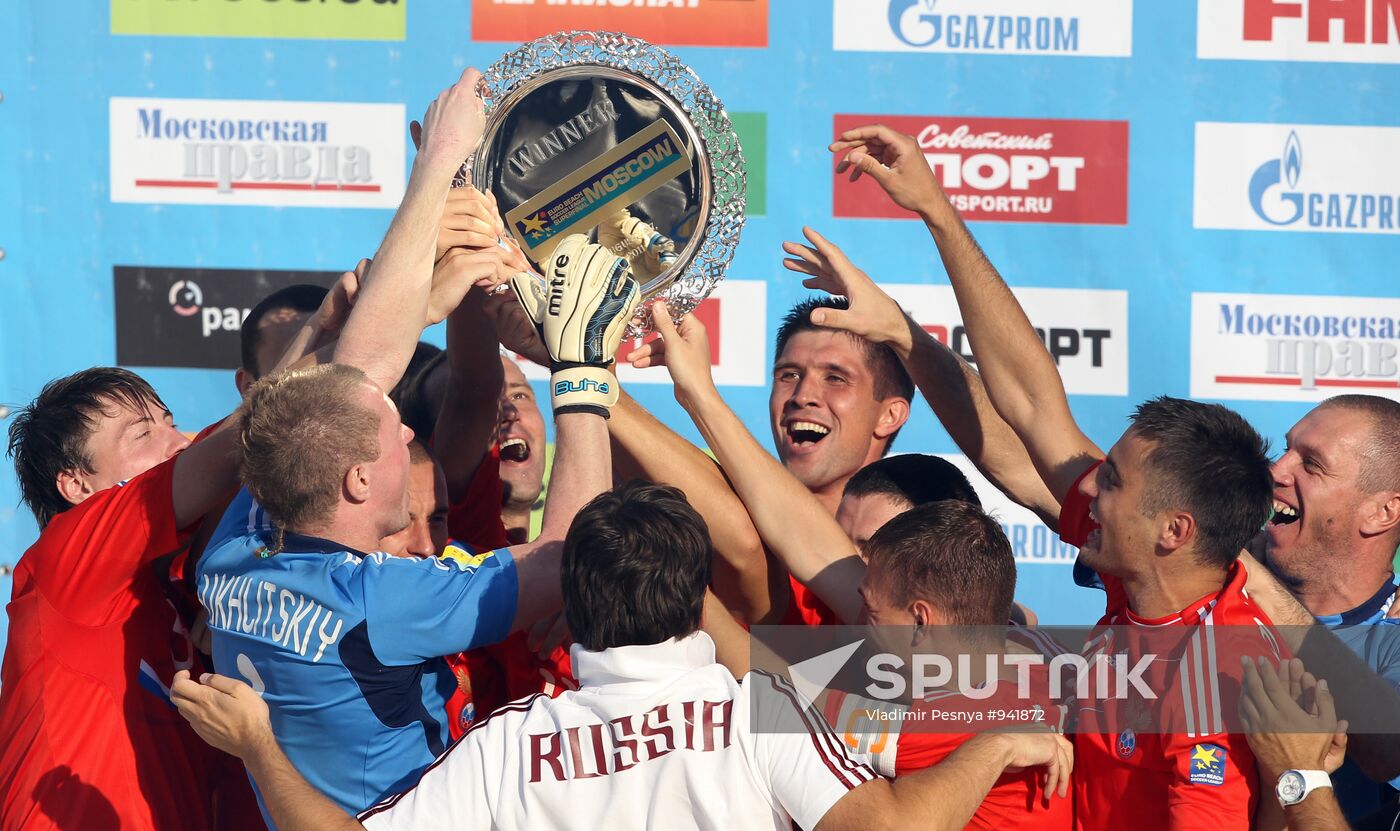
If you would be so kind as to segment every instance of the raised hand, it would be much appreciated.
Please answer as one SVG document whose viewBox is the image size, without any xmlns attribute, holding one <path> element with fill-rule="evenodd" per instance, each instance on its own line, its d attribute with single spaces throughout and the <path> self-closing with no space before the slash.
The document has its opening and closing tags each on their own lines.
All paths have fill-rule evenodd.
<svg viewBox="0 0 1400 831">
<path fill-rule="evenodd" d="M 677 401 L 687 409 L 697 395 L 716 392 L 710 361 L 710 348 L 705 328 L 693 314 L 685 316 L 677 326 L 663 300 L 652 304 L 653 318 L 660 337 L 634 350 L 626 359 L 636 368 L 666 366 L 671 376 Z"/>
<path fill-rule="evenodd" d="M 804 227 L 803 232 L 811 246 L 790 242 L 783 243 L 783 251 L 792 256 L 783 260 L 785 268 L 810 276 L 802 282 L 805 287 L 847 297 L 850 303 L 847 310 L 821 308 L 813 310 L 811 320 L 814 324 L 844 330 L 873 342 L 889 344 L 901 357 L 908 357 L 914 343 L 907 317 L 897 303 L 875 284 L 871 278 L 852 263 L 840 249 L 810 227 Z"/>
<path fill-rule="evenodd" d="M 411 132 L 416 134 L 420 158 L 445 165 L 460 166 L 475 149 L 480 141 L 486 122 L 484 105 L 477 88 L 482 75 L 474 68 L 468 67 L 457 82 L 439 94 L 436 100 L 429 105 L 420 127 L 410 126 Z"/>
<path fill-rule="evenodd" d="M 450 190 L 439 229 L 436 246 L 435 261 L 440 261 L 449 250 L 455 247 L 482 249 L 497 246 L 498 241 L 506 232 L 498 217 L 494 196 L 469 186 Z"/>
<path fill-rule="evenodd" d="M 605 417 L 619 395 L 610 367 L 627 325 L 640 301 L 641 293 L 627 260 L 596 244 L 589 244 L 585 235 L 572 234 L 559 243 L 545 265 L 547 283 L 530 273 L 517 273 L 510 279 L 519 302 L 535 325 L 548 352 L 552 369 L 551 392 L 555 414 L 574 411 L 590 412 Z"/>
<path fill-rule="evenodd" d="M 245 760 L 275 740 L 270 723 L 268 706 L 250 686 L 235 679 L 213 674 L 205 674 L 196 682 L 187 670 L 177 672 L 171 687 L 171 699 L 177 709 L 202 739 L 212 746 Z"/>
<path fill-rule="evenodd" d="M 924 212 L 941 200 L 945 200 L 942 189 L 916 140 L 883 125 L 868 125 L 845 131 L 838 140 L 829 145 L 829 150 L 841 157 L 836 169 L 837 175 L 850 171 L 850 181 L 856 181 L 862 175 L 868 175 L 880 185 L 897 205 L 913 212 Z"/>
<path fill-rule="evenodd" d="M 431 326 L 443 320 L 454 311 L 474 286 L 484 290 L 489 290 L 509 280 L 515 270 L 505 264 L 505 252 L 496 245 L 482 249 L 452 248 L 437 264 L 434 269 L 427 311 L 425 326 Z"/>
<path fill-rule="evenodd" d="M 357 297 L 359 289 L 371 265 L 371 259 L 361 259 L 353 270 L 344 272 L 323 301 L 319 313 L 319 326 L 322 332 L 331 335 L 337 334 L 343 326 Z"/>
</svg>

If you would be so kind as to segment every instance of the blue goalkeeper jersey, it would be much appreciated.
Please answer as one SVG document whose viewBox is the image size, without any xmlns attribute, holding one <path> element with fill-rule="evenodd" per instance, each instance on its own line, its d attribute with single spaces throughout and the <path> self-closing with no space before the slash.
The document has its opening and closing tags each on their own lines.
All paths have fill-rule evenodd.
<svg viewBox="0 0 1400 831">
<path fill-rule="evenodd" d="M 471 554 L 462 550 L 444 558 L 418 559 L 361 553 L 329 540 L 287 533 L 280 553 L 263 557 L 277 533 L 246 489 L 233 499 L 195 571 L 199 596 L 208 612 L 216 671 L 249 683 L 269 704 L 272 727 L 284 752 L 306 780 L 352 814 L 412 785 L 449 742 L 444 706 L 456 683 L 442 656 L 498 642 L 508 635 L 517 606 L 517 571 L 507 549 Z"/>
</svg>

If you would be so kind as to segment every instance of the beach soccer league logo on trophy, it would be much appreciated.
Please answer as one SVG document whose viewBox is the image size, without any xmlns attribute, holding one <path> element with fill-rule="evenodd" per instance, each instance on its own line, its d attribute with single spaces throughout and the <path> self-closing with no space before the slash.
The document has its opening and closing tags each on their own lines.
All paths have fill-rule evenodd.
<svg viewBox="0 0 1400 831">
<path fill-rule="evenodd" d="M 692 70 L 669 53 L 635 37 L 609 32 L 566 32 L 531 41 L 506 54 L 484 72 L 480 89 L 489 115 L 480 149 L 460 170 L 454 186 L 472 185 L 494 195 L 510 235 L 538 269 L 564 239 L 578 233 L 628 259 L 646 300 L 662 298 L 675 318 L 690 312 L 715 289 L 733 255 L 744 222 L 745 164 L 738 138 L 720 101 Z M 628 331 L 629 338 L 651 330 L 649 307 L 643 305 Z"/>
</svg>

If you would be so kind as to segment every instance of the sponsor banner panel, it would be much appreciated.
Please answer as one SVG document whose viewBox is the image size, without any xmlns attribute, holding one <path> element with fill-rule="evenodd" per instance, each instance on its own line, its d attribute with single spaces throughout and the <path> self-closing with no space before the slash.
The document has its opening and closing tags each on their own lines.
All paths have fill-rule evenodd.
<svg viewBox="0 0 1400 831">
<path fill-rule="evenodd" d="M 1123 396 L 1128 393 L 1128 300 L 1127 291 L 1020 287 L 1012 289 L 1033 325 L 1055 360 L 1068 393 L 1075 394 Z M 945 285 L 907 284 L 881 284 L 883 288 L 933 336 L 974 364 L 975 347 L 967 338 L 952 288 Z"/>
<path fill-rule="evenodd" d="M 729 116 L 740 141 L 746 164 L 746 216 L 761 216 L 767 213 L 766 199 L 767 185 L 767 112 L 730 112 Z"/>
<path fill-rule="evenodd" d="M 770 382 L 765 348 L 769 337 L 766 325 L 766 282 L 760 281 L 726 279 L 694 312 L 706 328 L 710 343 L 712 371 L 716 385 L 762 387 Z M 670 375 L 662 368 L 636 369 L 620 362 L 616 368 L 618 380 L 625 384 L 670 384 Z M 549 370 L 520 357 L 518 362 L 526 376 L 532 380 L 549 380 Z M 622 343 L 618 350 L 618 356 L 625 356 L 644 342 Z M 654 333 L 645 340 L 658 337 Z"/>
<path fill-rule="evenodd" d="M 407 0 L 320 0 L 314 3 L 303 0 L 258 0 L 254 2 L 229 2 L 225 0 L 111 0 L 111 33 L 115 35 L 174 35 L 216 37 L 300 38 L 401 41 L 405 39 Z"/>
<path fill-rule="evenodd" d="M 1010 221 L 1120 225 L 1127 223 L 1128 183 L 1128 121 L 1109 121 L 837 114 L 834 120 L 834 136 L 858 126 L 880 122 L 915 137 L 953 204 L 967 220 Z M 912 218 L 910 213 L 895 205 L 868 176 L 854 182 L 843 176 L 834 177 L 833 210 L 836 217 L 873 218 Z"/>
<path fill-rule="evenodd" d="M 115 97 L 110 100 L 110 189 L 113 202 L 317 207 L 396 208 L 404 193 L 405 117 L 402 104 L 380 104 L 196 99 L 156 99 Z"/>
<path fill-rule="evenodd" d="M 1349 233 L 1396 233 L 1400 228 L 1400 164 L 1400 128 L 1242 123 L 1197 122 L 1195 133 L 1194 227 L 1200 228 Z"/>
<path fill-rule="evenodd" d="M 1072 565 L 1079 554 L 1076 547 L 1062 541 L 1057 533 L 1047 527 L 1035 513 L 1014 502 L 980 473 L 966 456 L 959 454 L 937 454 L 959 468 L 968 478 L 979 498 L 985 512 L 999 523 L 1011 544 L 1017 564 Z"/>
<path fill-rule="evenodd" d="M 1373 394 L 1400 400 L 1400 298 L 1207 293 L 1192 293 L 1191 394 L 1195 398 L 1304 402 L 1314 402 L 1345 393 Z"/>
<path fill-rule="evenodd" d="M 118 364 L 129 366 L 235 369 L 240 365 L 240 328 L 253 305 L 272 292 L 294 284 L 333 285 L 342 272 L 149 267 L 117 265 L 113 270 L 113 281 Z"/>
<path fill-rule="evenodd" d="M 1400 63 L 1400 0 L 1197 0 L 1198 39 L 1196 52 L 1199 58 L 1367 63 Z"/>
<path fill-rule="evenodd" d="M 768 46 L 768 22 L 769 0 L 477 0 L 472 4 L 472 38 L 477 41 L 524 41 L 568 30 L 594 30 L 623 32 L 659 45 L 764 47 Z"/>
<path fill-rule="evenodd" d="M 924 52 L 1128 57 L 1132 54 L 1132 0 L 936 0 L 834 0 L 833 48 L 841 51 Z"/>
</svg>

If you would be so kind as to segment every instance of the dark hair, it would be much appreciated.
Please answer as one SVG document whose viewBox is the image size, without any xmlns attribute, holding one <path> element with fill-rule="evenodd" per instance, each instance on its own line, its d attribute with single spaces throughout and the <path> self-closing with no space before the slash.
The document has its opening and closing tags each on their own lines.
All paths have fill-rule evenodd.
<svg viewBox="0 0 1400 831">
<path fill-rule="evenodd" d="M 914 394 L 914 384 L 898 357 L 889 346 L 872 342 L 864 338 L 839 330 L 834 330 L 812 323 L 810 319 L 812 312 L 819 308 L 845 310 L 849 308 L 849 302 L 845 297 L 815 296 L 801 301 L 785 315 L 778 329 L 775 350 L 775 359 L 782 354 L 789 340 L 796 334 L 807 331 L 841 331 L 859 344 L 874 379 L 874 394 L 879 399 L 899 397 L 912 401 Z"/>
<path fill-rule="evenodd" d="M 244 370 L 250 373 L 256 378 L 261 377 L 257 361 L 257 351 L 261 344 L 262 333 L 259 325 L 263 317 L 275 310 L 288 309 L 303 313 L 315 313 L 329 292 L 327 288 L 310 284 L 294 284 L 277 290 L 264 297 L 250 310 L 240 329 L 241 364 Z"/>
<path fill-rule="evenodd" d="M 566 536 L 560 574 L 566 620 L 575 641 L 593 652 L 628 645 L 653 644 L 692 633 L 700 628 L 705 589 L 710 580 L 712 551 L 707 526 L 679 489 L 635 480 L 596 497 L 577 513 Z"/>
<path fill-rule="evenodd" d="M 390 392 L 389 396 L 399 410 L 401 421 L 425 440 L 431 436 L 434 430 L 441 401 L 431 399 L 426 390 L 426 384 L 435 369 L 447 360 L 447 352 L 432 344 L 420 341 L 416 347 L 408 365 L 400 380 Z"/>
<path fill-rule="evenodd" d="M 980 500 L 965 474 L 952 463 L 940 457 L 926 454 L 904 454 L 880 459 L 862 468 L 846 482 L 843 495 L 854 497 L 881 495 L 905 502 L 912 507 L 943 500 L 957 500 L 981 507 Z"/>
<path fill-rule="evenodd" d="M 1224 406 L 1162 396 L 1139 405 L 1131 418 L 1130 432 L 1155 444 L 1145 455 L 1147 475 L 1140 509 L 1149 517 L 1165 510 L 1183 510 L 1193 515 L 1198 529 L 1195 551 L 1204 562 L 1228 566 L 1271 516 L 1273 484 L 1267 443 L 1243 417 Z"/>
<path fill-rule="evenodd" d="M 96 425 L 98 417 L 114 404 L 141 410 L 149 403 L 169 412 L 148 382 L 130 371 L 114 367 L 94 367 L 48 382 L 31 403 L 17 412 L 8 430 L 8 456 L 13 459 L 23 501 L 33 513 L 41 528 L 72 505 L 57 489 L 56 477 L 63 471 L 93 472 L 91 458 L 86 445 Z"/>
<path fill-rule="evenodd" d="M 1400 402 L 1379 396 L 1363 394 L 1346 394 L 1330 398 L 1321 403 L 1318 408 L 1335 408 L 1364 414 L 1370 421 L 1370 434 L 1362 446 L 1361 464 L 1357 480 L 1357 488 L 1364 493 L 1400 490 Z"/>
<path fill-rule="evenodd" d="M 875 343 L 842 330 L 834 330 L 810 322 L 811 313 L 818 308 L 845 310 L 849 308 L 849 299 L 833 296 L 814 296 L 801 301 L 784 316 L 777 333 L 774 356 L 776 360 L 782 355 L 789 340 L 798 333 L 809 331 L 840 331 L 857 344 L 873 377 L 873 392 L 877 401 L 897 396 L 911 402 L 914 395 L 914 384 L 899 358 L 889 346 Z M 885 451 L 892 447 L 900 431 L 896 430 L 886 441 Z"/>
<path fill-rule="evenodd" d="M 1004 626 L 1009 619 L 1015 587 L 1016 570 L 1012 549 L 1000 525 L 973 503 L 944 499 L 912 508 L 884 524 L 865 545 L 864 552 L 872 566 L 879 567 L 886 577 L 881 586 L 895 604 L 904 605 L 921 598 L 938 608 L 950 624 L 972 626 Z"/>
</svg>

